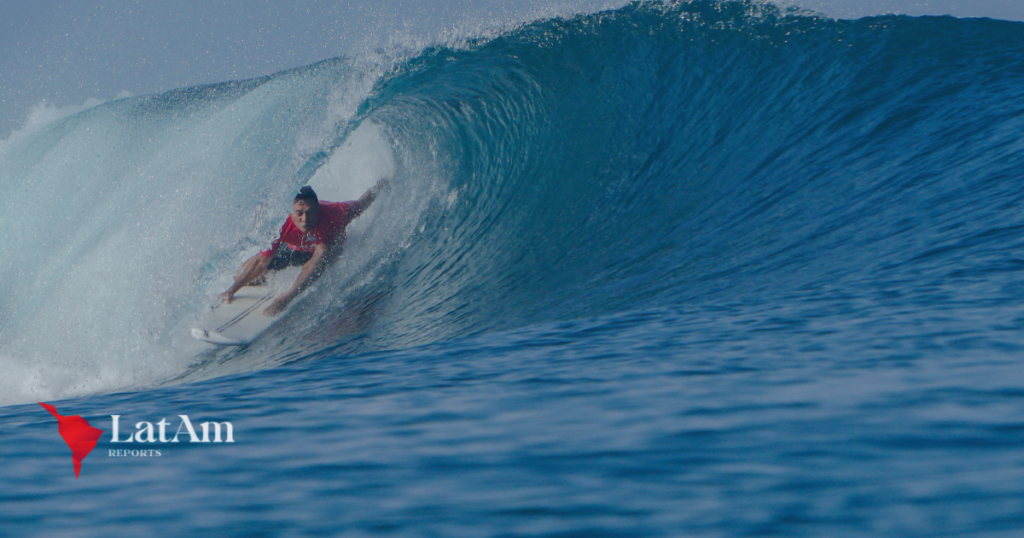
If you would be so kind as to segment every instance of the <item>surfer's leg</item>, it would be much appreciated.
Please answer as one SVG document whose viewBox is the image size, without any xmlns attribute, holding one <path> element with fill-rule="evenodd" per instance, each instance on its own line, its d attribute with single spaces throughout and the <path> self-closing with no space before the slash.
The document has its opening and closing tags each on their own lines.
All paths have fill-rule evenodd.
<svg viewBox="0 0 1024 538">
<path fill-rule="evenodd" d="M 268 272 L 278 271 L 290 265 L 302 265 L 296 262 L 296 258 L 304 255 L 303 261 L 308 259 L 313 255 L 311 253 L 295 252 L 286 245 L 281 245 L 268 263 L 263 264 L 264 269 L 262 272 L 258 272 L 256 276 L 250 279 L 246 285 L 260 285 L 265 284 Z M 256 260 L 260 262 L 265 260 Z M 243 266 L 243 271 L 245 270 L 245 266 Z"/>
<path fill-rule="evenodd" d="M 219 295 L 226 303 L 230 304 L 235 293 L 247 284 L 265 275 L 268 271 L 269 259 L 257 254 L 244 263 L 240 272 L 234 278 L 234 283 L 224 292 Z"/>
<path fill-rule="evenodd" d="M 255 285 L 260 284 L 265 280 L 265 276 L 268 271 L 268 264 L 264 262 L 262 255 L 257 254 L 244 263 L 239 273 L 234 278 L 236 283 L 244 279 L 244 285 Z"/>
</svg>

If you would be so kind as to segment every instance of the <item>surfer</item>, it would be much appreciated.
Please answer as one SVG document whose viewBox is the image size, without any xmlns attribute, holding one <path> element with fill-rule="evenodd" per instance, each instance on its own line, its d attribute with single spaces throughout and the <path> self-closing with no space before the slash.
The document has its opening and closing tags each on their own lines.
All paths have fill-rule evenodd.
<svg viewBox="0 0 1024 538">
<path fill-rule="evenodd" d="M 293 285 L 278 297 L 263 311 L 264 315 L 273 316 L 282 312 L 291 301 L 321 275 L 326 266 L 340 255 L 347 225 L 369 207 L 381 190 L 390 184 L 382 178 L 356 201 L 340 202 L 319 201 L 317 195 L 310 186 L 303 186 L 294 198 L 291 213 L 282 226 L 278 238 L 273 241 L 270 248 L 257 254 L 245 262 L 229 288 L 219 296 L 227 303 L 231 303 L 235 293 L 244 286 L 259 283 L 269 271 L 277 271 L 289 266 L 303 266 Z"/>
</svg>

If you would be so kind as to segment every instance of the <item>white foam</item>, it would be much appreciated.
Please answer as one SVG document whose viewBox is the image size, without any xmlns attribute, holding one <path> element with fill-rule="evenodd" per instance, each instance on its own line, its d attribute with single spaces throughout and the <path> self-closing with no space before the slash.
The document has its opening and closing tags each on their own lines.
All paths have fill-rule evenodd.
<svg viewBox="0 0 1024 538">
<path fill-rule="evenodd" d="M 0 324 L 0 405 L 58 399 L 152 386 L 187 370 L 209 346 L 190 338 L 190 327 L 219 282 L 237 268 L 237 255 L 267 240 L 288 210 L 275 204 L 293 191 L 292 176 L 304 157 L 297 146 L 324 114 L 323 91 L 307 77 L 282 76 L 228 101 L 205 102 L 203 94 L 193 94 L 187 113 L 180 113 L 178 101 L 156 101 L 139 113 L 139 102 L 112 103 L 60 131 L 42 128 L 83 110 L 40 106 L 19 136 L 23 139 L 0 156 L 0 257 Z"/>
<path fill-rule="evenodd" d="M 41 360 L 28 361 L 0 354 L 0 366 L 4 374 L 0 381 L 0 406 L 29 403 L 35 401 L 49 402 L 84 396 L 132 387 L 136 382 L 133 373 L 125 370 L 110 362 L 99 362 L 92 364 L 77 364 L 67 361 L 57 361 Z"/>
<path fill-rule="evenodd" d="M 45 100 L 39 102 L 30 109 L 24 123 L 20 129 L 13 130 L 10 136 L 5 140 L 0 140 L 0 151 L 8 142 L 14 142 L 40 130 L 62 119 L 103 104 L 110 101 L 93 98 L 89 98 L 79 105 L 58 106 Z M 132 97 L 131 92 L 121 91 L 113 100 Z"/>
<path fill-rule="evenodd" d="M 396 167 L 395 159 L 390 145 L 385 139 L 380 127 L 368 121 L 351 133 L 344 144 L 334 152 L 326 164 L 319 169 L 309 182 L 321 199 L 335 201 L 356 199 L 379 180 L 394 178 Z"/>
</svg>

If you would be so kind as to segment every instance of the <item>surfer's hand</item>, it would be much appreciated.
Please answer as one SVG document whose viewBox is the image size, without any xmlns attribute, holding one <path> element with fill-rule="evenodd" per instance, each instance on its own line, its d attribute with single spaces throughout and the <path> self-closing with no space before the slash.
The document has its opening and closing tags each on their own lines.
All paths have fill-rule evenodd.
<svg viewBox="0 0 1024 538">
<path fill-rule="evenodd" d="M 275 316 L 284 311 L 291 299 L 287 294 L 283 294 L 274 300 L 263 312 L 264 315 L 269 316 Z"/>
</svg>

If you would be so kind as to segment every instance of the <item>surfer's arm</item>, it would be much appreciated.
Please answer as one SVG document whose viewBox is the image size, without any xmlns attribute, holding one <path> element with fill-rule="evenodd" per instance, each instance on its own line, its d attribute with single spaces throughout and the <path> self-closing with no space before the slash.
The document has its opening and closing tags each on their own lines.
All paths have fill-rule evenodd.
<svg viewBox="0 0 1024 538">
<path fill-rule="evenodd" d="M 386 179 L 380 179 L 377 183 L 363 194 L 358 200 L 360 212 L 365 211 L 372 203 L 376 198 L 380 191 L 387 188 L 391 183 Z"/>
<path fill-rule="evenodd" d="M 228 304 L 232 303 L 233 296 L 238 290 L 255 280 L 266 274 L 271 257 L 266 257 L 261 254 L 257 254 L 244 263 L 240 272 L 236 276 L 233 284 L 224 292 L 219 296 Z"/>
<path fill-rule="evenodd" d="M 333 256 L 333 249 L 322 243 L 316 245 L 312 256 L 307 262 L 303 264 L 300 273 L 291 287 L 279 296 L 263 311 L 264 315 L 272 316 L 280 314 L 294 298 L 316 280 L 322 273 L 324 268 Z"/>
</svg>

